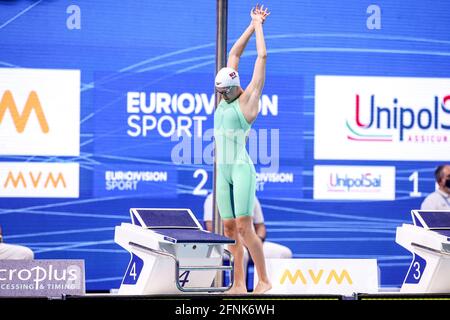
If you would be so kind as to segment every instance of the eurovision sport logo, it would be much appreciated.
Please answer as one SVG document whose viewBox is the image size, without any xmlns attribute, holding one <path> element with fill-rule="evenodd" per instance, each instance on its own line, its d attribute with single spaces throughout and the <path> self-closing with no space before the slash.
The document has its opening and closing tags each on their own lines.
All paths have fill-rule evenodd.
<svg viewBox="0 0 450 320">
<path fill-rule="evenodd" d="M 448 155 L 445 150 L 450 146 L 450 79 L 434 78 L 374 77 L 344 76 L 316 76 L 315 109 L 315 159 L 402 160 L 416 160 L 431 161 L 448 160 Z"/>
</svg>

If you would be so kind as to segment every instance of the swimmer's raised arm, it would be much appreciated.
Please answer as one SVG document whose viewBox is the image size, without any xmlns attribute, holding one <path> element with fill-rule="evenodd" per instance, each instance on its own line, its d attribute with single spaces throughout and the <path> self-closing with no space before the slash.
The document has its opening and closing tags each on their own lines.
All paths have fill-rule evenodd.
<svg viewBox="0 0 450 320">
<path fill-rule="evenodd" d="M 261 96 L 265 81 L 266 73 L 266 64 L 267 52 L 264 37 L 263 28 L 262 26 L 266 17 L 270 14 L 267 9 L 263 10 L 262 7 L 257 7 L 251 11 L 252 23 L 256 37 L 256 42 L 257 56 L 254 67 L 253 74 L 251 81 L 241 96 L 240 100 L 242 111 L 248 122 L 252 122 L 257 118 L 259 100 Z"/>
<path fill-rule="evenodd" d="M 240 58 L 249 41 L 255 30 L 254 19 L 261 21 L 263 24 L 266 18 L 270 14 L 267 10 L 267 7 L 263 12 L 262 7 L 257 6 L 251 10 L 251 14 L 252 21 L 236 42 L 234 44 L 229 53 L 228 57 L 227 66 L 234 69 L 238 72 L 238 67 Z"/>
</svg>

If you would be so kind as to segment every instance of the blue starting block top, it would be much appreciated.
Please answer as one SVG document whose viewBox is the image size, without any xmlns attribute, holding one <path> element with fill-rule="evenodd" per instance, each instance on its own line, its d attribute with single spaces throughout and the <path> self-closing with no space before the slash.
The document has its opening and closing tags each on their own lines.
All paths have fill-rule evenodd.
<svg viewBox="0 0 450 320">
<path fill-rule="evenodd" d="M 442 229 L 444 230 L 432 230 L 442 235 L 447 237 L 449 241 L 450 239 L 450 230 L 446 230 Z"/>
<path fill-rule="evenodd" d="M 412 210 L 411 212 L 414 225 L 422 227 L 430 230 L 439 231 L 441 230 L 445 232 L 445 229 L 448 229 L 450 232 L 450 211 L 443 210 L 439 211 L 421 210 Z M 444 235 L 450 234 L 448 233 Z"/>
<path fill-rule="evenodd" d="M 174 243 L 203 243 L 226 244 L 233 244 L 235 241 L 232 239 L 213 233 L 208 232 L 203 230 L 185 229 L 153 229 L 151 230 L 157 233 L 163 235 L 165 240 L 170 241 Z"/>
<path fill-rule="evenodd" d="M 178 209 L 144 208 L 131 208 L 130 212 L 132 223 L 151 230 L 163 236 L 165 240 L 175 243 L 204 243 L 227 244 L 232 244 L 236 242 L 232 239 L 218 234 L 208 232 L 204 230 L 190 209 Z"/>
<path fill-rule="evenodd" d="M 157 228 L 202 229 L 201 226 L 190 209 L 172 209 L 150 208 L 131 208 L 130 213 L 133 224 L 143 226 L 141 227 L 152 229 Z"/>
</svg>

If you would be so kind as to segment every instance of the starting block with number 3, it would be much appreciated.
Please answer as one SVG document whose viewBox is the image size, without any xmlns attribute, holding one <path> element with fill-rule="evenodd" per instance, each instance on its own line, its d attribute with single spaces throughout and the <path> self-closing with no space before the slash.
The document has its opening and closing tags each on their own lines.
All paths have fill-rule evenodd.
<svg viewBox="0 0 450 320">
<path fill-rule="evenodd" d="M 130 252 L 131 258 L 120 287 L 117 294 L 132 295 L 185 293 L 200 292 L 222 292 L 228 290 L 233 285 L 233 256 L 223 247 L 228 244 L 234 244 L 234 240 L 220 235 L 208 232 L 203 229 L 191 210 L 187 209 L 137 208 L 130 208 L 131 223 L 123 223 L 115 228 L 115 242 Z M 211 287 L 218 270 L 230 272 L 230 282 L 228 286 L 220 287 Z M 228 255 L 229 265 L 224 265 L 223 255 Z"/>
<path fill-rule="evenodd" d="M 404 247 L 414 255 L 400 292 L 405 293 L 450 293 L 450 211 L 445 211 L 411 210 L 412 219 L 414 224 L 405 224 L 397 228 L 396 237 L 396 242 Z"/>
</svg>

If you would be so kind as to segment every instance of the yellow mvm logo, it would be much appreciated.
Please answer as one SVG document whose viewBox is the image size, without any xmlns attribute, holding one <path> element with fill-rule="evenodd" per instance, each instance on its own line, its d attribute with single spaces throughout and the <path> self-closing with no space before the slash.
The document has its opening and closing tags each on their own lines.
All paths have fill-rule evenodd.
<svg viewBox="0 0 450 320">
<path fill-rule="evenodd" d="M 33 172 L 28 172 L 28 175 L 24 174 L 20 172 L 14 176 L 14 175 L 10 170 L 4 184 L 4 188 L 7 188 L 9 186 L 16 188 L 20 185 L 24 188 L 32 187 L 36 188 L 41 187 L 47 188 L 51 184 L 56 189 L 60 183 L 66 189 L 66 183 L 64 177 L 62 173 L 58 173 L 56 179 L 51 172 L 45 175 L 43 175 L 41 171 L 34 175 Z"/>
<path fill-rule="evenodd" d="M 17 132 L 22 133 L 25 128 L 31 113 L 34 110 L 41 128 L 42 132 L 47 133 L 49 132 L 49 127 L 47 121 L 37 94 L 35 91 L 31 91 L 28 97 L 23 110 L 22 114 L 19 114 L 18 110 L 11 91 L 7 90 L 6 89 L 0 102 L 0 123 L 1 123 L 5 114 L 8 109 L 10 113 L 17 131 Z"/>
<path fill-rule="evenodd" d="M 326 279 L 324 280 L 327 285 L 331 283 L 334 279 L 337 284 L 341 284 L 345 279 L 349 285 L 354 284 L 347 270 L 342 270 L 339 275 L 334 269 L 329 272 L 324 276 L 324 271 L 325 270 L 321 269 L 316 272 L 310 268 L 305 275 L 301 270 L 297 269 L 293 275 L 290 270 L 286 269 L 282 275 L 280 280 L 280 284 L 284 284 L 287 279 L 292 283 L 290 284 L 296 284 L 298 278 L 305 285 L 311 280 L 315 284 L 319 284 L 322 279 Z"/>
</svg>

